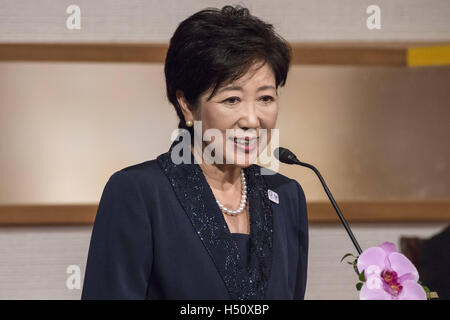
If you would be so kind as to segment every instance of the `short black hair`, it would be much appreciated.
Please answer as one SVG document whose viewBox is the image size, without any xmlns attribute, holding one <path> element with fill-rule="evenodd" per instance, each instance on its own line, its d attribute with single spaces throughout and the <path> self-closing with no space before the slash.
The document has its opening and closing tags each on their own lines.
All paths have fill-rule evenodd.
<svg viewBox="0 0 450 320">
<path fill-rule="evenodd" d="M 194 127 L 186 127 L 184 116 L 176 97 L 176 91 L 181 89 L 194 114 L 198 111 L 200 94 L 214 88 L 208 100 L 213 97 L 217 89 L 238 79 L 247 73 L 254 63 L 262 61 L 261 67 L 267 62 L 274 73 L 277 88 L 285 84 L 291 60 L 292 49 L 288 42 L 275 32 L 272 24 L 267 23 L 250 14 L 248 9 L 239 5 L 235 6 L 226 5 L 221 9 L 209 7 L 194 14 L 180 23 L 170 41 L 165 61 L 164 69 L 166 80 L 167 98 L 175 108 L 180 121 L 178 127 L 186 129 L 192 134 Z"/>
</svg>

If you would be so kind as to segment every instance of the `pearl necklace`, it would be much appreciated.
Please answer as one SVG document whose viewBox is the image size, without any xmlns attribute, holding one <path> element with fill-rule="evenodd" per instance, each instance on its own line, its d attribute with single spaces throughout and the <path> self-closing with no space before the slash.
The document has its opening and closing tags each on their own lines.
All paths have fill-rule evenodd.
<svg viewBox="0 0 450 320">
<path fill-rule="evenodd" d="M 247 193 L 246 180 L 245 175 L 243 170 L 241 170 L 241 175 L 242 193 L 240 205 L 238 209 L 236 210 L 232 210 L 227 208 L 217 200 L 216 201 L 220 209 L 226 213 L 226 214 L 233 215 L 233 216 L 238 214 L 243 211 L 246 205 L 247 199 Z"/>
</svg>

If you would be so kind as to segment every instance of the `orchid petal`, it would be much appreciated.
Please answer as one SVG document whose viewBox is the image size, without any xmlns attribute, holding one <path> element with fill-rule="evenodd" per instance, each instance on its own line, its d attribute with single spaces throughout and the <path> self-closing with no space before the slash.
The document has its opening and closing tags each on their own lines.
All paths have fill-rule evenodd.
<svg viewBox="0 0 450 320">
<path fill-rule="evenodd" d="M 403 300 L 427 300 L 427 299 L 426 293 L 422 286 L 417 283 L 416 281 L 406 281 L 402 284 L 403 288 L 402 291 L 398 297 L 398 299 Z"/>
<path fill-rule="evenodd" d="M 418 276 L 414 274 L 410 273 L 406 273 L 408 274 L 405 274 L 400 277 L 398 277 L 398 281 L 399 283 L 403 283 L 403 282 L 411 280 L 417 282 L 418 280 Z"/>
<path fill-rule="evenodd" d="M 381 289 L 383 286 L 383 282 L 379 275 L 380 274 L 369 274 L 366 278 L 365 285 L 366 285 L 368 289 Z M 374 266 L 372 265 L 367 268 L 365 272 Z M 378 268 L 377 266 L 374 267 Z"/>
<path fill-rule="evenodd" d="M 416 268 L 403 254 L 396 252 L 392 253 L 388 256 L 391 265 L 391 269 L 397 272 L 398 277 L 402 277 L 403 275 L 410 274 L 412 275 L 412 278 L 408 278 L 409 280 L 413 280 L 417 282 L 419 278 L 418 272 Z"/>
<path fill-rule="evenodd" d="M 398 252 L 397 248 L 395 244 L 391 242 L 384 242 L 378 247 L 381 247 L 386 253 L 388 256 L 390 253 L 397 252 Z"/>
<path fill-rule="evenodd" d="M 383 289 L 370 289 L 364 284 L 361 289 L 360 294 L 360 300 L 391 300 L 392 296 L 387 292 Z"/>
<path fill-rule="evenodd" d="M 370 266 L 373 265 L 378 266 L 382 271 L 385 267 L 385 259 L 387 255 L 383 249 L 379 247 L 370 247 L 362 252 L 360 256 L 358 257 L 357 266 L 358 270 L 360 273 L 365 269 Z"/>
</svg>

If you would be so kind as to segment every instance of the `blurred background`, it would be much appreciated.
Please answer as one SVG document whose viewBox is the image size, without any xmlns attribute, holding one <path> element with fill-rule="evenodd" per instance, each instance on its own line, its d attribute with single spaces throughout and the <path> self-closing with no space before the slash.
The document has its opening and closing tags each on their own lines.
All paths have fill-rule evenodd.
<svg viewBox="0 0 450 320">
<path fill-rule="evenodd" d="M 280 89 L 280 109 L 278 123 L 281 145 L 295 152 L 300 160 L 313 164 L 320 170 L 363 249 L 391 240 L 418 266 L 422 281 L 443 298 L 449 298 L 449 276 L 443 270 L 449 269 L 450 177 L 450 1 L 411 0 L 369 1 L 362 0 L 276 1 L 105 1 L 52 1 L 0 0 L 0 299 L 79 299 L 94 217 L 105 183 L 114 172 L 127 166 L 149 160 L 168 150 L 171 134 L 178 124 L 176 113 L 165 97 L 164 59 L 170 37 L 183 19 L 204 8 L 240 4 L 247 7 L 252 14 L 274 25 L 276 31 L 292 44 L 294 55 L 286 86 Z M 299 181 L 306 194 L 310 227 L 309 263 L 306 299 L 358 299 L 357 279 L 351 266 L 339 261 L 346 252 L 356 253 L 314 173 L 306 168 L 280 165 L 280 172 Z M 378 5 L 380 29 L 372 29 L 374 11 L 366 12 L 372 4 Z M 78 286 L 70 281 L 78 274 L 81 278 Z"/>
</svg>

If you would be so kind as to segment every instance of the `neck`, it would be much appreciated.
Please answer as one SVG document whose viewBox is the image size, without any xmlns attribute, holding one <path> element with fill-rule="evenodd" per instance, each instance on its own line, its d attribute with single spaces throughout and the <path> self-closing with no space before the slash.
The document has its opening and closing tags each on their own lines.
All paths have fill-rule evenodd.
<svg viewBox="0 0 450 320">
<path fill-rule="evenodd" d="M 199 165 L 202 170 L 205 177 L 212 188 L 218 190 L 225 191 L 240 185 L 240 180 L 241 168 L 233 164 L 218 164 L 214 163 L 210 164 L 203 161 L 202 156 L 195 153 L 194 148 L 191 146 L 191 150 Z"/>
</svg>

